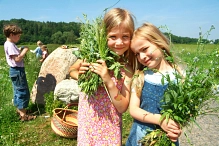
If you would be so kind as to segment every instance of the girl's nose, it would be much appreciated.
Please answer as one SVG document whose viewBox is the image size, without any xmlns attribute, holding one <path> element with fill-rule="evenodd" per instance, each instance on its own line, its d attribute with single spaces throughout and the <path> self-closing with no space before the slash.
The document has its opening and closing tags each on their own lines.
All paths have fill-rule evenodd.
<svg viewBox="0 0 219 146">
<path fill-rule="evenodd" d="M 122 45 L 123 44 L 123 40 L 119 38 L 116 40 L 116 44 L 118 45 Z"/>
</svg>

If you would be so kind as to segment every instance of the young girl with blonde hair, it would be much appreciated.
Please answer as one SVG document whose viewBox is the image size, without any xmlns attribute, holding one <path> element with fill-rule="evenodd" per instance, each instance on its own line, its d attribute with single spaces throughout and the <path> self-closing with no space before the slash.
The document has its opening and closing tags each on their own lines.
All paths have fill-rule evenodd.
<svg viewBox="0 0 219 146">
<path fill-rule="evenodd" d="M 138 63 L 136 69 L 135 75 L 139 75 L 134 78 L 132 83 L 131 96 L 129 108 L 130 115 L 134 118 L 134 122 L 131 129 L 130 134 L 126 143 L 127 146 L 134 146 L 141 145 L 140 140 L 148 134 L 148 130 L 154 130 L 158 128 L 162 128 L 166 132 L 168 137 L 174 142 L 178 145 L 178 141 L 177 140 L 181 133 L 180 125 L 169 118 L 168 123 L 166 119 L 160 122 L 161 114 L 160 115 L 161 108 L 161 100 L 168 86 L 168 82 L 166 80 L 163 86 L 161 82 L 163 75 L 169 74 L 172 81 L 176 80 L 175 73 L 180 73 L 179 70 L 176 70 L 175 64 L 167 60 L 166 57 L 173 57 L 170 52 L 169 41 L 162 33 L 157 27 L 149 23 L 145 23 L 134 32 L 133 37 L 131 44 L 131 48 L 135 55 Z M 148 70 L 142 70 L 147 66 Z"/>
<path fill-rule="evenodd" d="M 43 44 L 40 40 L 38 41 L 37 42 L 37 46 L 35 50 L 30 50 L 30 52 L 35 53 L 36 53 L 36 57 L 39 58 L 43 57 L 42 56 L 42 52 L 41 47 Z"/>
<path fill-rule="evenodd" d="M 122 145 L 122 114 L 127 110 L 129 102 L 131 82 L 133 71 L 132 67 L 133 59 L 130 54 L 130 44 L 132 36 L 134 29 L 134 21 L 131 14 L 126 10 L 118 8 L 114 8 L 109 11 L 105 14 L 104 19 L 105 27 L 106 25 L 108 47 L 120 56 L 121 56 L 119 62 L 124 63 L 124 58 L 129 60 L 129 62 L 125 64 L 125 70 L 123 69 L 120 70 L 122 77 L 121 79 L 116 79 L 113 71 L 108 70 L 105 60 L 97 60 L 97 62 L 91 63 L 87 63 L 82 60 L 78 60 L 70 69 L 70 76 L 74 78 L 74 79 L 78 79 L 78 75 L 84 73 L 89 69 L 100 76 L 106 86 L 107 92 L 103 86 L 99 86 L 97 90 L 92 97 L 89 97 L 82 92 L 79 97 L 78 118 L 78 135 L 77 139 L 78 143 L 78 146 L 91 145 L 89 146 L 100 145 Z M 109 95 L 112 99 L 110 101 Z"/>
</svg>

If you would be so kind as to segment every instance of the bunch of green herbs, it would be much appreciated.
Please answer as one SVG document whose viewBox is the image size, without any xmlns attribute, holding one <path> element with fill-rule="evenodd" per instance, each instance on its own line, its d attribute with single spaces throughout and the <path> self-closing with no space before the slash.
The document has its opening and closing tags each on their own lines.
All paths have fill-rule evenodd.
<svg viewBox="0 0 219 146">
<path fill-rule="evenodd" d="M 74 52 L 78 59 L 80 59 L 84 60 L 89 63 L 94 63 L 98 60 L 100 59 L 105 60 L 109 70 L 113 70 L 116 78 L 121 78 L 122 76 L 120 73 L 120 68 L 124 66 L 118 62 L 119 56 L 108 48 L 107 43 L 107 34 L 105 26 L 103 20 L 102 16 L 98 17 L 92 21 L 88 21 L 87 15 L 84 14 L 84 16 L 85 22 L 82 23 L 80 35 L 81 44 L 80 45 L 79 50 Z M 94 73 L 90 70 L 89 69 L 86 73 L 82 74 L 79 75 L 79 77 L 78 82 L 79 86 L 83 92 L 90 96 L 94 94 L 94 93 L 101 84 L 105 87 L 102 81 L 102 80 L 98 74 Z"/>
<path fill-rule="evenodd" d="M 164 84 L 164 80 L 168 81 L 168 87 L 164 94 L 163 98 L 161 101 L 161 106 L 162 108 L 160 121 L 167 120 L 171 119 L 179 123 L 181 128 L 187 127 L 192 124 L 196 124 L 200 128 L 199 124 L 196 122 L 196 118 L 201 115 L 209 114 L 213 112 L 218 112 L 219 107 L 211 107 L 211 103 L 218 100 L 218 96 L 214 89 L 216 85 L 215 80 L 215 76 L 217 76 L 217 70 L 219 67 L 218 62 L 219 52 L 218 48 L 212 52 L 208 53 L 204 53 L 205 46 L 205 42 L 203 42 L 203 37 L 201 34 L 199 40 L 197 44 L 197 51 L 196 56 L 186 63 L 186 67 L 184 70 L 184 74 L 174 73 L 176 81 L 172 81 L 168 74 L 163 76 L 161 83 Z M 161 129 L 155 129 L 157 130 L 152 130 L 144 137 L 139 141 L 145 146 L 174 146 L 175 144 L 166 136 L 166 132 Z M 175 62 L 173 58 L 168 57 L 166 60 Z M 209 62 L 209 66 L 204 65 L 206 61 Z M 206 33 L 210 34 L 208 33 L 215 27 L 211 27 L 211 29 Z M 190 141 L 188 136 L 187 138 L 188 142 Z"/>
</svg>

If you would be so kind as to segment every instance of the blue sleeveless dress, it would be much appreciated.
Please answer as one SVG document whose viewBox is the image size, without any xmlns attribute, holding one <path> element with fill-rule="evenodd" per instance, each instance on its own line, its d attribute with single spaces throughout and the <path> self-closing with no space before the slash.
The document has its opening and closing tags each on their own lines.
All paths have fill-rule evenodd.
<svg viewBox="0 0 219 146">
<path fill-rule="evenodd" d="M 151 113 L 158 114 L 160 113 L 161 109 L 160 101 L 162 98 L 166 89 L 167 89 L 168 85 L 167 80 L 163 86 L 161 82 L 162 76 L 162 75 L 158 73 L 154 73 L 153 71 L 149 70 L 148 70 L 144 72 L 144 85 L 142 89 L 142 92 L 140 104 L 140 108 L 141 108 Z M 129 136 L 126 142 L 126 146 L 141 146 L 141 144 L 137 142 L 140 140 L 147 134 L 147 130 L 153 130 L 159 128 L 161 128 L 157 125 L 147 123 L 143 123 L 139 121 L 134 119 L 133 125 L 132 125 Z M 175 77 L 173 73 L 175 71 L 168 73 L 170 76 L 171 80 L 175 81 Z M 176 146 L 178 146 L 179 145 L 177 141 Z"/>
</svg>

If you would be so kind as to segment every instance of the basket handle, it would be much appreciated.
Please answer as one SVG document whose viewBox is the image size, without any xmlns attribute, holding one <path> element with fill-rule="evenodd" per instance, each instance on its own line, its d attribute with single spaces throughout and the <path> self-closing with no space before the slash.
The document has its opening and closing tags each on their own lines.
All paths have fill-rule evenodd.
<svg viewBox="0 0 219 146">
<path fill-rule="evenodd" d="M 69 104 L 63 109 L 66 109 L 67 109 L 72 106 L 78 106 L 78 103 L 74 102 Z M 63 120 L 66 114 L 66 110 L 65 110 L 63 115 L 62 120 Z"/>
<path fill-rule="evenodd" d="M 67 106 L 62 109 L 66 109 L 67 109 L 72 106 L 78 106 L 78 102 L 74 102 L 67 105 Z M 63 120 L 66 114 L 66 110 L 65 110 L 63 115 L 62 120 Z M 56 115 L 62 112 L 63 110 L 58 111 L 60 112 L 55 113 L 55 115 Z"/>
</svg>

